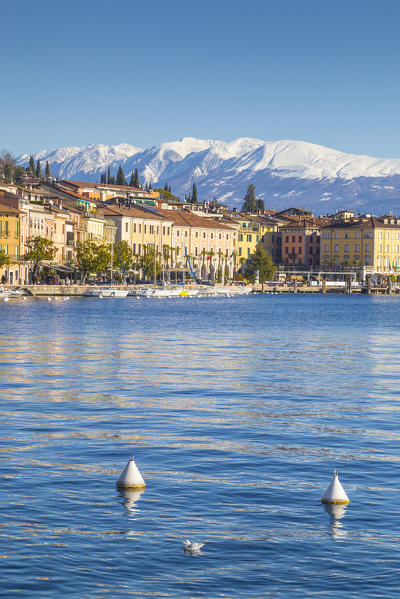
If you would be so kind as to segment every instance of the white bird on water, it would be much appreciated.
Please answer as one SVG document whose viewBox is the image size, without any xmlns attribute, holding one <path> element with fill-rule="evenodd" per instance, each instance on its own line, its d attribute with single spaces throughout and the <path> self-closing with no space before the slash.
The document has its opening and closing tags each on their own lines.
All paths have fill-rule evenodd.
<svg viewBox="0 0 400 599">
<path fill-rule="evenodd" d="M 186 552 L 193 553 L 200 552 L 200 550 L 204 545 L 204 543 L 197 542 L 193 542 L 193 543 L 186 539 L 186 540 L 183 541 L 184 551 Z"/>
</svg>

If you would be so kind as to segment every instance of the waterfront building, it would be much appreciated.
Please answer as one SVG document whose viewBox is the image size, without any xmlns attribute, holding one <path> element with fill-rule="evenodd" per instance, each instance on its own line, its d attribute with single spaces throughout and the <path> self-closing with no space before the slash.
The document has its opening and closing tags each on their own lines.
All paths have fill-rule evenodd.
<svg viewBox="0 0 400 599">
<path fill-rule="evenodd" d="M 184 268 L 187 264 L 186 255 L 197 272 L 197 276 L 202 279 L 214 279 L 218 274 L 220 278 L 225 276 L 231 278 L 236 269 L 237 251 L 237 233 L 236 229 L 218 220 L 184 211 L 171 209 L 166 209 L 164 204 L 164 208 L 160 208 L 156 211 L 163 216 L 173 221 L 170 254 L 171 252 L 171 266 L 177 268 Z"/>
<path fill-rule="evenodd" d="M 19 282 L 20 273 L 19 272 L 19 263 L 21 259 L 20 244 L 20 211 L 10 206 L 0 203 L 0 248 L 9 258 L 11 264 L 0 267 L 0 277 L 5 276 L 7 283 L 11 284 Z"/>
<path fill-rule="evenodd" d="M 321 228 L 321 264 L 326 267 L 343 268 L 361 271 L 363 275 L 370 273 L 391 274 L 400 274 L 400 219 L 389 215 L 378 217 L 370 215 L 363 215 L 356 217 L 335 220 Z"/>
<path fill-rule="evenodd" d="M 307 270 L 311 270 L 319 267 L 320 263 L 320 227 L 326 223 L 326 221 L 313 217 L 305 217 L 284 225 L 280 226 L 282 250 L 282 262 L 287 268 Z"/>
</svg>

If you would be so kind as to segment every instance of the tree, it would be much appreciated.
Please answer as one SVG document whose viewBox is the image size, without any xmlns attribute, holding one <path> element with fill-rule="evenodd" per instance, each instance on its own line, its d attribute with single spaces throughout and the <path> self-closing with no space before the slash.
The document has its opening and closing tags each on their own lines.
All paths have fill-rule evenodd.
<svg viewBox="0 0 400 599">
<path fill-rule="evenodd" d="M 113 176 L 115 175 L 111 176 L 110 180 L 110 184 L 115 185 L 115 176 Z"/>
<path fill-rule="evenodd" d="M 89 240 L 82 242 L 78 242 L 76 248 L 76 263 L 79 270 L 83 275 L 84 282 L 89 274 L 103 271 L 107 269 L 110 263 L 111 257 L 111 249 L 109 245 L 95 240 Z"/>
<path fill-rule="evenodd" d="M 40 236 L 32 236 L 27 238 L 25 246 L 26 245 L 27 250 L 23 258 L 24 261 L 33 263 L 32 270 L 32 281 L 36 283 L 41 261 L 52 261 L 56 252 L 53 241 L 52 241 Z"/>
<path fill-rule="evenodd" d="M 262 213 L 264 213 L 265 209 L 265 204 L 263 199 L 257 199 L 257 212 Z"/>
<path fill-rule="evenodd" d="M 170 192 L 169 191 L 169 189 L 167 181 L 164 186 L 164 191 Z"/>
<path fill-rule="evenodd" d="M 2 267 L 10 264 L 10 260 L 8 255 L 6 254 L 4 250 L 0 250 L 0 268 Z"/>
<path fill-rule="evenodd" d="M 259 280 L 261 284 L 268 280 L 272 280 L 275 278 L 276 268 L 270 255 L 260 247 L 257 247 L 255 251 L 248 259 L 244 274 L 249 281 L 254 282 L 257 270 L 259 273 Z"/>
<path fill-rule="evenodd" d="M 117 174 L 116 183 L 118 185 L 124 186 L 125 184 L 126 186 L 126 179 L 122 168 L 120 164 Z"/>
<path fill-rule="evenodd" d="M 50 162 L 46 161 L 45 172 L 45 179 L 48 180 L 51 178 L 50 168 L 49 163 Z"/>
<path fill-rule="evenodd" d="M 30 155 L 30 159 L 29 163 L 28 172 L 31 176 L 35 176 L 35 166 L 34 159 L 32 155 Z"/>
<path fill-rule="evenodd" d="M 133 187 L 134 185 L 134 174 L 132 169 L 130 180 L 129 185 L 129 186 Z"/>
<path fill-rule="evenodd" d="M 135 168 L 134 176 L 133 187 L 140 188 L 140 182 L 139 177 L 138 170 L 139 169 Z"/>
<path fill-rule="evenodd" d="M 161 272 L 161 267 L 158 260 L 153 247 L 147 247 L 143 256 L 140 256 L 138 262 L 138 267 L 142 270 L 143 274 L 146 279 L 154 279 L 154 271 L 156 271 L 156 278 Z"/>
<path fill-rule="evenodd" d="M 39 158 L 37 161 L 36 169 L 35 173 L 37 178 L 41 179 L 42 177 L 41 166 Z"/>
<path fill-rule="evenodd" d="M 195 182 L 193 183 L 192 192 L 192 196 L 191 203 L 197 203 L 198 201 L 197 188 Z"/>
<path fill-rule="evenodd" d="M 111 184 L 111 174 L 110 167 L 108 167 L 107 176 L 107 184 Z"/>
<path fill-rule="evenodd" d="M 8 182 L 10 182 L 14 179 L 15 173 L 18 168 L 16 167 L 16 163 L 15 159 L 10 151 L 5 149 L 1 151 L 0 158 L 0 179 L 4 179 Z"/>
<path fill-rule="evenodd" d="M 257 201 L 255 197 L 255 188 L 254 184 L 250 184 L 245 195 L 243 204 L 241 210 L 246 213 L 253 213 L 257 212 Z"/>
<path fill-rule="evenodd" d="M 102 184 L 106 184 L 107 180 L 106 177 L 106 173 L 102 173 L 101 176 L 100 183 Z"/>
<path fill-rule="evenodd" d="M 122 270 L 126 271 L 131 269 L 133 257 L 132 254 L 132 250 L 127 241 L 121 241 L 114 244 L 114 262 L 116 265 L 119 264 Z"/>
</svg>

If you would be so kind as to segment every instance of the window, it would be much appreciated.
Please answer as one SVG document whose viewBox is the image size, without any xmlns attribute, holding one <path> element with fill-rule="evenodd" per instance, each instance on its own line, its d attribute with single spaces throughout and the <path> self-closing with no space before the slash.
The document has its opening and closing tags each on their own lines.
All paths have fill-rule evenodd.
<svg viewBox="0 0 400 599">
<path fill-rule="evenodd" d="M 226 234 L 226 239 L 228 242 L 229 238 L 229 234 Z"/>
<path fill-rule="evenodd" d="M 188 232 L 189 231 L 185 230 L 185 237 L 188 237 Z"/>
<path fill-rule="evenodd" d="M 289 236 L 286 236 L 285 238 L 285 242 L 288 243 L 289 241 Z"/>
<path fill-rule="evenodd" d="M 243 241 L 243 234 L 238 234 L 238 241 Z"/>
<path fill-rule="evenodd" d="M 366 244 L 365 245 L 365 252 L 370 252 L 370 244 L 368 243 Z"/>
<path fill-rule="evenodd" d="M 285 254 L 288 254 L 288 248 L 286 245 L 285 250 Z"/>
<path fill-rule="evenodd" d="M 241 256 L 242 254 L 242 249 L 240 246 L 238 250 L 238 255 Z"/>
<path fill-rule="evenodd" d="M 259 239 L 259 235 L 256 235 L 256 240 L 258 243 Z"/>
<path fill-rule="evenodd" d="M 147 225 L 144 225 L 144 233 L 148 232 L 147 231 Z"/>
<path fill-rule="evenodd" d="M 247 248 L 247 253 L 249 257 L 250 255 L 250 248 Z"/>
<path fill-rule="evenodd" d="M 360 233 L 358 230 L 355 234 L 355 238 L 358 239 L 360 238 Z"/>
<path fill-rule="evenodd" d="M 149 225 L 149 232 L 150 234 L 154 234 L 154 225 Z"/>
<path fill-rule="evenodd" d="M 214 238 L 214 234 L 212 233 L 211 232 L 210 238 L 213 239 Z"/>
<path fill-rule="evenodd" d="M 128 233 L 128 227 L 129 229 L 128 225 L 128 222 L 126 222 L 125 232 Z"/>
<path fill-rule="evenodd" d="M 17 261 L 19 258 L 18 253 L 19 249 L 17 245 L 15 248 L 15 257 Z"/>
<path fill-rule="evenodd" d="M 222 235 L 220 232 L 219 234 L 219 238 L 221 241 L 222 237 Z"/>
<path fill-rule="evenodd" d="M 344 252 L 347 253 L 349 252 L 349 244 L 345 244 L 344 248 Z"/>
<path fill-rule="evenodd" d="M 399 245 L 396 245 L 395 248 L 395 252 L 398 253 L 399 253 Z"/>
<path fill-rule="evenodd" d="M 180 232 L 178 229 L 176 232 L 176 236 L 179 237 L 180 236 Z"/>
<path fill-rule="evenodd" d="M 163 226 L 162 230 L 162 234 L 165 235 L 165 226 Z"/>
<path fill-rule="evenodd" d="M 329 250 L 329 246 L 330 245 L 326 244 L 324 246 L 324 251 L 326 254 Z"/>
<path fill-rule="evenodd" d="M 345 232 L 345 236 L 344 234 L 345 239 L 349 239 L 349 233 L 347 232 Z"/>
<path fill-rule="evenodd" d="M 295 243 L 296 239 L 295 236 L 292 236 L 292 243 Z"/>
<path fill-rule="evenodd" d="M 198 256 L 198 247 L 195 247 L 195 256 Z"/>
<path fill-rule="evenodd" d="M 355 251 L 357 254 L 360 250 L 360 244 L 355 244 Z"/>
<path fill-rule="evenodd" d="M 197 239 L 199 235 L 198 231 L 196 231 L 195 236 Z"/>
<path fill-rule="evenodd" d="M 299 235 L 299 243 L 303 242 L 302 241 L 302 235 Z"/>
<path fill-rule="evenodd" d="M 325 239 L 329 239 L 330 237 L 330 232 L 323 232 L 323 238 Z"/>
<path fill-rule="evenodd" d="M 134 243 L 132 248 L 133 254 L 136 254 L 136 243 L 135 245 Z"/>
<path fill-rule="evenodd" d="M 4 223 L 5 227 L 4 236 L 7 237 L 8 237 L 9 233 L 9 225 L 8 221 L 5 221 Z"/>
<path fill-rule="evenodd" d="M 170 233 L 170 227 L 167 227 L 167 235 L 171 234 Z"/>
<path fill-rule="evenodd" d="M 298 247 L 298 253 L 299 255 L 302 254 L 302 247 Z"/>
<path fill-rule="evenodd" d="M 383 251 L 383 247 L 382 244 L 379 244 L 378 247 L 378 251 L 381 252 Z"/>
<path fill-rule="evenodd" d="M 334 248 L 334 252 L 336 253 L 339 252 L 339 248 L 338 244 L 335 244 Z"/>
<path fill-rule="evenodd" d="M 379 232 L 378 237 L 380 239 L 384 238 L 383 237 L 383 233 L 381 232 Z"/>
<path fill-rule="evenodd" d="M 253 235 L 249 234 L 247 236 L 247 242 L 252 242 L 252 236 Z"/>
<path fill-rule="evenodd" d="M 203 232 L 203 237 L 205 240 L 206 236 L 206 232 Z"/>
<path fill-rule="evenodd" d="M 158 236 L 159 232 L 159 226 L 157 226 L 157 232 L 156 230 Z"/>
<path fill-rule="evenodd" d="M 385 248 L 385 252 L 388 253 L 389 253 L 389 245 L 386 245 Z"/>
<path fill-rule="evenodd" d="M 386 232 L 385 237 L 387 239 L 389 239 L 389 234 L 390 233 Z"/>
<path fill-rule="evenodd" d="M 339 233 L 337 232 L 335 232 L 334 237 L 336 239 L 340 238 L 339 237 Z"/>
</svg>

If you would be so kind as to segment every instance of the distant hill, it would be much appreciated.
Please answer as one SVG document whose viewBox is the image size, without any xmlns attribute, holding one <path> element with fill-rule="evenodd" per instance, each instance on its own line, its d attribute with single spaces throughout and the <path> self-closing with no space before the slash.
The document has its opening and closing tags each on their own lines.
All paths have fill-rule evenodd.
<svg viewBox="0 0 400 599">
<path fill-rule="evenodd" d="M 120 163 L 128 179 L 132 170 L 137 167 L 142 184 L 151 182 L 154 187 L 163 187 L 167 181 L 174 194 L 182 197 L 190 192 L 195 180 L 200 200 L 216 198 L 232 207 L 240 206 L 249 183 L 255 183 L 257 197 L 264 199 L 266 208 L 279 209 L 291 206 L 298 206 L 311 210 L 317 215 L 344 208 L 352 208 L 359 212 L 372 212 L 378 215 L 391 211 L 400 215 L 400 159 L 381 159 L 360 155 L 348 154 L 310 143 L 289 140 L 270 142 L 248 138 L 241 138 L 230 142 L 184 138 L 180 141 L 168 142 L 144 149 L 127 144 L 113 146 L 97 144 L 84 147 L 69 147 L 38 152 L 34 157 L 44 163 L 48 160 L 54 176 L 76 180 L 99 181 L 102 173 L 110 166 L 111 174 L 116 174 Z M 29 161 L 29 155 L 18 156 L 18 163 L 25 166 Z"/>
</svg>

